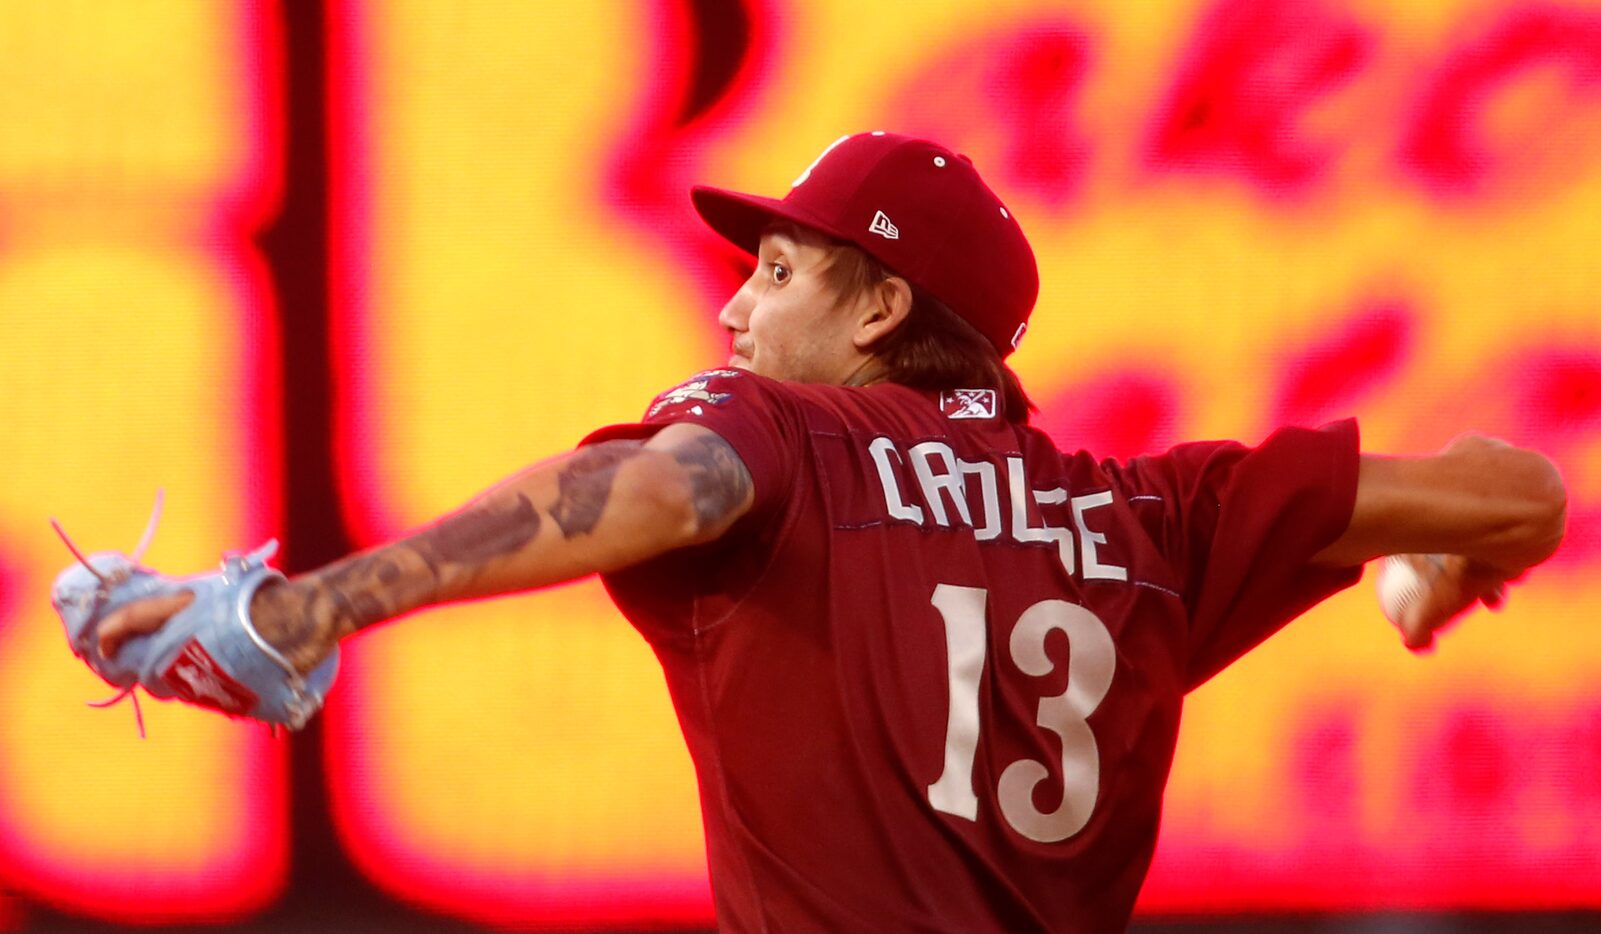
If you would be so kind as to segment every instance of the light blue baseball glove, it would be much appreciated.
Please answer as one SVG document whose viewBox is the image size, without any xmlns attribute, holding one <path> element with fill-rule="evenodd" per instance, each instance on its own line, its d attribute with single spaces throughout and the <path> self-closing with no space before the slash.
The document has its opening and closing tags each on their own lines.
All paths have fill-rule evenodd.
<svg viewBox="0 0 1601 934">
<path fill-rule="evenodd" d="M 275 539 L 247 554 L 226 556 L 219 571 L 186 578 L 166 577 L 138 564 L 154 525 L 133 556 L 106 551 L 84 557 L 68 542 L 79 560 L 56 577 L 51 602 L 63 621 L 71 650 L 107 682 L 129 694 L 138 686 L 157 698 L 176 698 L 225 713 L 299 730 L 320 709 L 338 670 L 338 650 L 304 678 L 257 632 L 250 619 L 251 600 L 259 586 L 285 577 L 265 563 L 279 547 Z M 130 637 L 112 658 L 100 653 L 97 627 L 110 613 L 133 600 L 191 591 L 195 598 L 154 633 Z"/>
</svg>

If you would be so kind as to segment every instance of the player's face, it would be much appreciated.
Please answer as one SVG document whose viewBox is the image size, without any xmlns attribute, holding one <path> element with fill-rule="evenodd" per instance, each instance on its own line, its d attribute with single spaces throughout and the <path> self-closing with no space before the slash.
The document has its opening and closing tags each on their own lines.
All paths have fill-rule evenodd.
<svg viewBox="0 0 1601 934">
<path fill-rule="evenodd" d="M 810 382 L 842 384 L 852 379 L 868 357 L 858 350 L 852 339 L 859 312 L 852 301 L 841 302 L 825 275 L 835 248 L 825 237 L 795 228 L 780 228 L 763 235 L 755 271 L 723 308 L 718 322 L 729 331 L 732 345 L 729 365 L 774 378 Z"/>
</svg>

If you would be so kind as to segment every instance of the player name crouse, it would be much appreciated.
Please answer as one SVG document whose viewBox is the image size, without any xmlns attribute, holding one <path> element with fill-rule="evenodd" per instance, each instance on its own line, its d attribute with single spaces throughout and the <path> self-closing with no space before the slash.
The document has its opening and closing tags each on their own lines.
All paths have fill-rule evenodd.
<svg viewBox="0 0 1601 934">
<path fill-rule="evenodd" d="M 1085 579 L 1127 581 L 1127 568 L 1102 561 L 1098 549 L 1108 542 L 1105 534 L 1092 529 L 1093 511 L 1114 502 L 1110 489 L 1071 497 L 1063 488 L 1029 489 L 1025 464 L 1021 456 L 1007 455 L 1003 468 L 986 460 L 968 461 L 957 456 L 950 446 L 941 441 L 926 441 L 901 449 L 891 437 L 874 437 L 868 446 L 889 518 L 925 526 L 971 528 L 977 541 L 998 540 L 1003 534 L 1020 543 L 1054 544 L 1065 571 Z M 1035 510 L 1039 518 L 1030 519 L 1029 499 L 1038 507 L 1065 506 L 1073 526 L 1051 524 L 1043 508 Z"/>
</svg>

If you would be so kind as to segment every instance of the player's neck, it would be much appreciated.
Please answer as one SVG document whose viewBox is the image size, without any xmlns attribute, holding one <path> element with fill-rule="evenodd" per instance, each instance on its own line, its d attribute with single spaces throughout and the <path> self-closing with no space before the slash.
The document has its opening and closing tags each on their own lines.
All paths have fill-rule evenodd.
<svg viewBox="0 0 1601 934">
<path fill-rule="evenodd" d="M 885 381 L 888 375 L 887 371 L 876 355 L 868 355 L 863 358 L 849 374 L 841 381 L 840 385 L 851 387 L 857 387 L 866 386 Z"/>
</svg>

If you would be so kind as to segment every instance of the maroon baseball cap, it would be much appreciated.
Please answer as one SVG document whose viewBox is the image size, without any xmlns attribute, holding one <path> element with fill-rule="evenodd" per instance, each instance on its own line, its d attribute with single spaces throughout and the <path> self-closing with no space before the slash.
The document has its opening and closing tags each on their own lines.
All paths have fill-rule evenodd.
<svg viewBox="0 0 1601 934">
<path fill-rule="evenodd" d="M 1004 357 L 1020 343 L 1038 294 L 1038 271 L 1032 251 L 1016 219 L 983 181 L 969 159 L 931 141 L 879 131 L 843 137 L 831 145 L 797 178 L 785 198 L 775 199 L 702 186 L 692 188 L 692 200 L 699 214 L 715 232 L 755 256 L 764 228 L 781 218 L 856 245 L 904 278 L 932 295 L 982 332 Z"/>
</svg>

